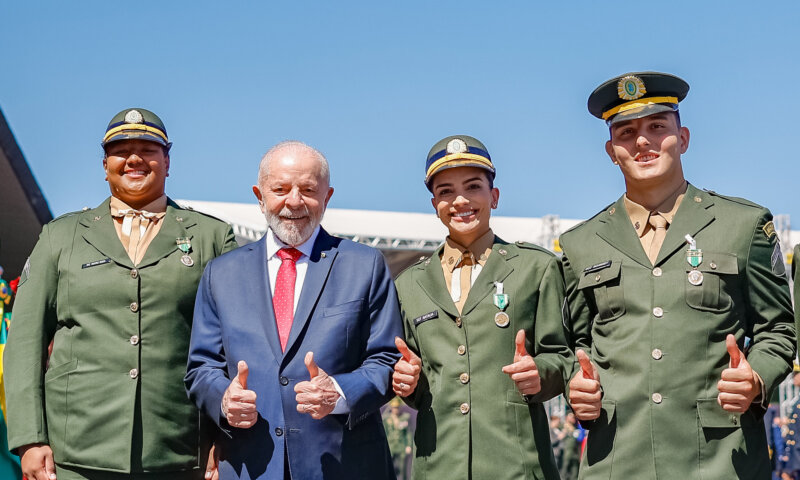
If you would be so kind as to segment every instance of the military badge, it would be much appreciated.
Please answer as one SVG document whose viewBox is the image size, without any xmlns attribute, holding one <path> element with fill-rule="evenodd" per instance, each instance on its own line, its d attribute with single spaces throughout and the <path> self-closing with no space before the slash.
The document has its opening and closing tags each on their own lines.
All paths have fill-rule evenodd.
<svg viewBox="0 0 800 480">
<path fill-rule="evenodd" d="M 688 279 L 689 283 L 695 286 L 701 285 L 703 281 L 703 273 L 698 270 L 694 269 L 688 273 Z"/>
<path fill-rule="evenodd" d="M 645 86 L 642 80 L 638 76 L 629 75 L 620 79 L 617 86 L 619 98 L 626 100 L 633 100 L 643 97 L 647 92 Z"/>
<path fill-rule="evenodd" d="M 771 269 L 773 273 L 777 276 L 782 277 L 786 275 L 786 270 L 785 266 L 784 259 L 779 242 L 776 242 L 771 257 Z"/>
<path fill-rule="evenodd" d="M 501 310 L 505 310 L 509 303 L 509 295 L 504 293 L 504 287 L 502 282 L 494 282 L 496 288 L 496 292 L 494 295 L 494 305 Z"/>
<path fill-rule="evenodd" d="M 138 124 L 143 123 L 143 116 L 139 111 L 135 110 L 131 110 L 126 113 L 124 118 L 125 122 L 131 124 Z"/>
<path fill-rule="evenodd" d="M 776 232 L 773 221 L 769 221 L 764 225 L 763 230 L 765 234 L 769 239 L 770 237 L 776 234 Z"/>
<path fill-rule="evenodd" d="M 508 326 L 510 322 L 510 319 L 507 313 L 503 312 L 499 312 L 497 313 L 496 313 L 494 318 L 495 324 L 499 327 L 504 328 Z"/>
<path fill-rule="evenodd" d="M 696 245 L 696 241 L 688 234 L 684 236 L 689 246 L 686 257 L 687 261 L 692 267 L 696 268 L 702 263 L 703 257 L 702 250 L 698 249 Z"/>
<path fill-rule="evenodd" d="M 191 246 L 190 239 L 186 237 L 176 238 L 176 243 L 183 254 L 181 258 L 181 261 L 185 266 L 190 267 L 194 265 L 194 262 L 189 253 L 191 250 Z"/>
<path fill-rule="evenodd" d="M 465 142 L 460 138 L 456 138 L 447 143 L 446 150 L 447 154 L 454 154 L 463 153 L 467 151 L 467 146 Z"/>
</svg>

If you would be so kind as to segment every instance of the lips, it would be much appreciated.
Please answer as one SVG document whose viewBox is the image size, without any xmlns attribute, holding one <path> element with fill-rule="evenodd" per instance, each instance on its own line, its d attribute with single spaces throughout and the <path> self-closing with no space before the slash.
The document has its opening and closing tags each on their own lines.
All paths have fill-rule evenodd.
<svg viewBox="0 0 800 480">
<path fill-rule="evenodd" d="M 125 173 L 123 174 L 129 177 L 138 178 L 140 178 L 146 176 L 148 172 L 143 170 L 131 170 L 123 172 Z"/>
<path fill-rule="evenodd" d="M 647 152 L 649 153 L 641 153 L 637 154 L 634 160 L 638 163 L 646 163 L 654 160 L 658 158 L 659 158 L 660 155 L 655 153 Z"/>
<path fill-rule="evenodd" d="M 462 212 L 457 212 L 450 215 L 456 219 L 462 220 L 465 220 L 470 217 L 476 215 L 477 211 L 478 210 L 469 210 Z"/>
</svg>

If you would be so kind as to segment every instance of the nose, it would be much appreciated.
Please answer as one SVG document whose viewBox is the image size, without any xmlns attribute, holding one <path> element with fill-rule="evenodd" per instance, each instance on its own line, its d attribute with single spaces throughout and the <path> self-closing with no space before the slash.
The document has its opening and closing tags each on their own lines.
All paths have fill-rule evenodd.
<svg viewBox="0 0 800 480">
<path fill-rule="evenodd" d="M 453 202 L 454 207 L 455 206 L 459 206 L 468 204 L 469 202 L 464 196 L 459 194 Z"/>
<path fill-rule="evenodd" d="M 300 193 L 298 188 L 293 188 L 288 194 L 286 198 L 286 203 L 289 208 L 294 209 L 301 207 L 304 204 L 302 196 Z"/>
<path fill-rule="evenodd" d="M 639 148 L 645 147 L 650 145 L 649 139 L 643 134 L 639 134 L 636 140 L 636 143 L 637 147 L 641 147 Z"/>
</svg>

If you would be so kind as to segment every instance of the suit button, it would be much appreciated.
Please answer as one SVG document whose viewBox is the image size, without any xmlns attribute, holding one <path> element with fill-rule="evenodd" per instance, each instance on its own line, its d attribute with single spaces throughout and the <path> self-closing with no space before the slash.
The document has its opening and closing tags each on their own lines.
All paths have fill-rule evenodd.
<svg viewBox="0 0 800 480">
<path fill-rule="evenodd" d="M 135 269 L 135 268 L 131 270 L 130 274 L 131 278 L 135 279 L 138 278 L 138 269 Z"/>
<path fill-rule="evenodd" d="M 279 381 L 282 386 L 285 386 L 289 384 L 289 380 L 287 377 L 283 376 L 282 375 L 279 379 Z"/>
<path fill-rule="evenodd" d="M 284 433 L 282 428 L 278 427 L 276 429 L 275 427 L 275 432 L 276 436 L 282 436 L 283 434 Z"/>
<path fill-rule="evenodd" d="M 656 277 L 658 277 L 662 276 L 663 273 L 661 268 L 660 267 L 656 267 L 652 270 L 652 274 Z"/>
<path fill-rule="evenodd" d="M 131 345 L 135 345 L 134 346 L 139 344 L 139 337 L 136 335 L 134 335 L 130 337 L 130 341 Z"/>
<path fill-rule="evenodd" d="M 462 403 L 460 406 L 460 411 L 462 414 L 466 414 L 469 413 L 470 407 L 468 403 Z"/>
<path fill-rule="evenodd" d="M 658 404 L 662 403 L 663 399 L 662 395 L 659 393 L 653 393 L 651 398 L 654 403 Z"/>
<path fill-rule="evenodd" d="M 459 345 L 457 351 L 459 355 L 464 355 L 466 352 L 466 347 L 463 345 Z"/>
<path fill-rule="evenodd" d="M 656 307 L 654 308 L 653 308 L 652 312 L 655 317 L 659 318 L 663 317 L 664 312 L 662 308 L 660 307 Z"/>
<path fill-rule="evenodd" d="M 135 379 L 138 377 L 139 373 L 138 369 L 134 368 L 129 371 L 129 375 L 131 379 Z"/>
<path fill-rule="evenodd" d="M 467 373 L 462 373 L 459 378 L 462 384 L 467 384 L 469 381 L 469 374 Z"/>
<path fill-rule="evenodd" d="M 653 359 L 658 360 L 659 360 L 662 358 L 663 354 L 661 350 L 659 349 L 654 349 L 651 354 Z"/>
<path fill-rule="evenodd" d="M 130 305 L 130 310 L 135 313 L 136 312 L 139 310 L 139 306 L 137 302 L 132 302 Z"/>
<path fill-rule="evenodd" d="M 462 321 L 461 317 L 457 317 L 455 321 L 456 325 L 456 326 L 460 328 L 462 325 Z"/>
</svg>

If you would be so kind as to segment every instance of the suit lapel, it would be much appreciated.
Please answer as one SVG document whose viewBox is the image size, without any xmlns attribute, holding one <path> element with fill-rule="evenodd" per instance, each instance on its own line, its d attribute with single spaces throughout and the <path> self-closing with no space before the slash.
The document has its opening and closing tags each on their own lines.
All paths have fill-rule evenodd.
<svg viewBox="0 0 800 480">
<path fill-rule="evenodd" d="M 254 290 L 256 294 L 244 300 L 259 319 L 264 329 L 265 336 L 272 352 L 273 360 L 278 364 L 283 355 L 281 348 L 274 311 L 267 263 L 266 234 L 261 240 L 247 245 L 241 248 L 248 248 L 253 252 L 250 261 L 242 262 L 240 266 L 241 270 L 241 278 L 254 282 Z"/>
<path fill-rule="evenodd" d="M 308 322 L 312 313 L 318 302 L 338 251 L 334 244 L 333 239 L 324 229 L 320 229 L 309 260 L 301 292 L 284 354 L 289 351 L 297 340 Z"/>
<path fill-rule="evenodd" d="M 505 242 L 495 236 L 492 252 L 489 256 L 483 268 L 470 289 L 467 299 L 462 309 L 462 315 L 467 315 L 488 295 L 492 294 L 496 291 L 495 282 L 503 282 L 513 271 L 513 267 L 509 264 L 508 260 L 517 256 L 517 251 L 515 246 L 510 246 Z"/>
<path fill-rule="evenodd" d="M 139 266 L 141 268 L 155 263 L 174 252 L 178 247 L 176 240 L 180 238 L 192 238 L 186 229 L 196 224 L 194 214 L 191 212 L 177 208 L 178 207 L 170 199 L 168 202 L 166 213 L 162 220 L 161 228 L 148 247 L 146 252 Z"/>
<path fill-rule="evenodd" d="M 109 199 L 106 199 L 101 205 L 94 209 L 83 212 L 79 221 L 86 229 L 83 234 L 84 239 L 101 253 L 115 262 L 133 269 L 133 265 L 117 235 L 110 212 Z"/>
<path fill-rule="evenodd" d="M 711 208 L 714 204 L 713 197 L 689 184 L 689 186 L 669 228 L 655 263 L 657 266 L 679 249 L 688 245 L 685 238 L 687 234 L 694 236 L 713 221 L 715 217 Z"/>
<path fill-rule="evenodd" d="M 632 259 L 638 263 L 648 268 L 652 268 L 651 262 L 648 258 L 634 229 L 625 207 L 623 197 L 620 197 L 616 203 L 601 214 L 599 219 L 602 224 L 596 233 L 614 248 Z"/>
<path fill-rule="evenodd" d="M 417 282 L 430 299 L 453 318 L 459 316 L 458 312 L 447 288 L 444 277 L 444 273 L 440 261 L 440 255 L 443 247 L 439 247 L 422 265 L 413 268 L 417 269 L 414 273 Z"/>
</svg>

